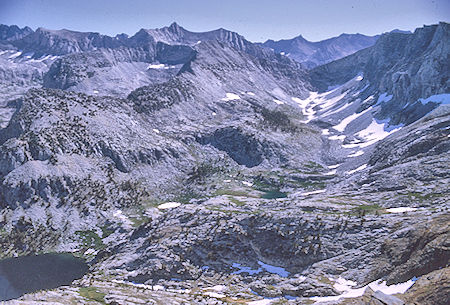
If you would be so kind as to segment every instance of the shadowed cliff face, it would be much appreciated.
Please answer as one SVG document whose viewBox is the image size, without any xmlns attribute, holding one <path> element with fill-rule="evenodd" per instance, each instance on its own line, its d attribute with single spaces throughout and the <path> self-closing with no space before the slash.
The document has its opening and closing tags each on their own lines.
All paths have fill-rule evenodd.
<svg viewBox="0 0 450 305">
<path fill-rule="evenodd" d="M 220 150 L 225 152 L 235 161 L 240 165 L 244 165 L 247 167 L 253 167 L 261 164 L 263 160 L 262 156 L 264 152 L 262 151 L 263 149 L 256 139 L 255 139 L 250 135 L 245 135 L 238 129 L 227 127 L 226 128 L 215 130 L 213 134 L 204 138 L 199 139 L 198 141 L 203 144 L 209 144 Z"/>
</svg>

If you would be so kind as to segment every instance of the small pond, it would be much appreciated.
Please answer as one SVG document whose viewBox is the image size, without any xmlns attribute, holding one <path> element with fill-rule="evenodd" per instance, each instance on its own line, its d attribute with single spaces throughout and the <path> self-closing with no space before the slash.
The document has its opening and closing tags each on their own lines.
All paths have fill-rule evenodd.
<svg viewBox="0 0 450 305">
<path fill-rule="evenodd" d="M 261 197 L 265 199 L 269 199 L 286 198 L 287 196 L 287 194 L 278 190 L 267 190 L 263 192 L 265 193 L 261 196 Z"/>
<path fill-rule="evenodd" d="M 82 259 L 66 253 L 52 253 L 47 254 L 9 258 L 0 260 L 0 301 L 8 300 L 17 298 L 27 293 L 45 289 L 51 289 L 70 284 L 73 280 L 81 278 L 89 269 L 88 265 Z"/>
</svg>

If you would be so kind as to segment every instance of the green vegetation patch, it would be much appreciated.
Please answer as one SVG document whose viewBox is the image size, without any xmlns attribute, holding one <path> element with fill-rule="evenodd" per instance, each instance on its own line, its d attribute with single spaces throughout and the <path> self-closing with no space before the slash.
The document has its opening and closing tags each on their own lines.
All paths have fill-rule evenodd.
<svg viewBox="0 0 450 305">
<path fill-rule="evenodd" d="M 132 226 L 137 228 L 138 227 L 145 223 L 147 223 L 150 219 L 149 217 L 143 216 L 139 216 L 134 217 L 129 217 L 129 219 L 132 223 Z"/>
<path fill-rule="evenodd" d="M 224 189 L 220 189 L 216 191 L 215 190 L 214 196 L 218 196 L 227 195 L 232 196 L 251 197 L 255 197 L 244 191 L 238 190 Z"/>
<path fill-rule="evenodd" d="M 233 197 L 229 197 L 229 200 L 233 203 L 238 206 L 244 206 L 246 203 L 243 201 L 236 199 L 238 198 Z"/>
<path fill-rule="evenodd" d="M 93 301 L 98 302 L 102 304 L 106 304 L 104 298 L 106 295 L 106 294 L 99 291 L 98 290 L 96 287 L 83 287 L 79 289 L 79 294 L 83 297 L 89 300 L 89 301 Z"/>
<path fill-rule="evenodd" d="M 360 205 L 356 207 L 352 208 L 352 212 L 357 214 L 358 215 L 363 215 L 373 213 L 379 213 L 381 209 L 382 210 L 385 209 L 377 204 L 371 204 L 369 205 Z"/>
<path fill-rule="evenodd" d="M 279 182 L 274 182 L 264 179 L 260 176 L 255 179 L 254 184 L 254 188 L 259 191 L 263 192 L 263 193 L 260 198 L 268 199 L 285 198 L 287 197 L 287 193 L 283 192 L 280 191 L 280 187 Z M 280 181 L 284 183 L 284 180 Z"/>
<path fill-rule="evenodd" d="M 412 200 L 425 201 L 427 201 L 436 198 L 448 195 L 449 194 L 435 193 L 431 193 L 425 194 L 418 192 L 408 192 L 407 195 L 408 198 Z"/>
<path fill-rule="evenodd" d="M 102 238 L 105 238 L 109 236 L 115 232 L 115 230 L 108 225 L 104 225 L 100 228 L 102 231 Z"/>
<path fill-rule="evenodd" d="M 102 240 L 95 231 L 91 230 L 86 230 L 88 231 L 76 231 L 75 234 L 78 235 L 81 240 L 81 243 L 83 247 L 88 248 L 93 248 L 99 250 L 99 249 L 103 249 L 105 246 Z"/>
<path fill-rule="evenodd" d="M 295 125 L 290 119 L 286 113 L 279 111 L 274 111 L 263 107 L 260 112 L 263 118 L 263 122 L 266 126 L 286 132 L 290 132 L 293 133 L 297 131 L 299 127 Z"/>
<path fill-rule="evenodd" d="M 192 183 L 200 183 L 205 182 L 206 179 L 211 176 L 217 173 L 223 173 L 227 171 L 227 169 L 223 166 L 218 166 L 210 162 L 205 162 L 198 164 L 188 175 L 188 177 L 187 182 Z"/>
</svg>

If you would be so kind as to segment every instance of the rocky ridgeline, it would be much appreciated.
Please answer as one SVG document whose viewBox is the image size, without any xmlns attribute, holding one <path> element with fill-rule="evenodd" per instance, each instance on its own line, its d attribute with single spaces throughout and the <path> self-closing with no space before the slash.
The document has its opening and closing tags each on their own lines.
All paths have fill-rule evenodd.
<svg viewBox="0 0 450 305">
<path fill-rule="evenodd" d="M 114 38 L 92 33 L 40 30 L 23 36 L 13 28 L 0 31 L 9 48 L 2 56 L 15 82 L 18 68 L 28 71 L 31 64 L 42 72 L 32 83 L 27 75 L 14 100 L 6 97 L 8 113 L 0 133 L 0 251 L 2 258 L 41 252 L 70 251 L 89 260 L 91 272 L 72 286 L 31 294 L 11 303 L 27 304 L 33 301 L 122 304 L 165 303 L 221 304 L 260 301 L 266 304 L 321 302 L 363 304 L 446 303 L 448 299 L 439 277 L 448 273 L 448 251 L 449 111 L 445 98 L 449 91 L 447 81 L 448 25 L 444 23 L 416 30 L 414 34 L 390 33 L 381 36 L 373 46 L 342 59 L 308 71 L 288 57 L 249 42 L 239 35 L 222 29 L 204 33 L 192 33 L 175 24 L 158 30 L 142 30 L 132 37 L 120 35 Z M 31 52 L 46 51 L 40 55 L 24 55 L 25 43 Z M 41 60 L 44 54 L 59 56 Z"/>
<path fill-rule="evenodd" d="M 301 35 L 291 39 L 281 40 L 278 41 L 268 40 L 261 45 L 273 49 L 278 53 L 282 53 L 300 63 L 307 68 L 311 69 L 317 66 L 325 64 L 344 57 L 371 46 L 375 43 L 379 36 L 367 36 L 360 34 L 342 34 L 342 35 L 321 41 L 315 42 L 311 42 L 302 37 Z"/>
</svg>

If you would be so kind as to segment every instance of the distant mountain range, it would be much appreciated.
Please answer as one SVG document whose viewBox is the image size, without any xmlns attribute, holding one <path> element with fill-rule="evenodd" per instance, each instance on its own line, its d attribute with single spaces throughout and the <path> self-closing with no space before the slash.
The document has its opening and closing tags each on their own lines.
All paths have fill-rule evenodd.
<svg viewBox="0 0 450 305">
<path fill-rule="evenodd" d="M 354 53 L 360 50 L 374 45 L 380 35 L 372 36 L 368 36 L 360 34 L 342 34 L 339 36 L 316 42 L 312 42 L 305 39 L 301 35 L 291 39 L 285 39 L 277 41 L 272 40 L 268 40 L 261 45 L 271 48 L 275 51 L 291 58 L 301 63 L 307 68 L 312 68 L 344 57 Z M 397 29 L 390 32 L 401 33 L 412 33 L 408 31 L 402 31 Z"/>
<path fill-rule="evenodd" d="M 317 42 L 311 42 L 307 40 L 300 35 L 292 39 L 275 41 L 271 40 L 266 41 L 261 45 L 274 49 L 276 52 L 281 53 L 303 64 L 305 67 L 310 68 L 336 60 L 356 52 L 360 50 L 371 46 L 375 43 L 379 36 L 367 36 L 360 34 L 342 34 L 342 35 L 321 41 Z"/>
<path fill-rule="evenodd" d="M 157 29 L 142 29 L 129 38 L 127 34 L 120 34 L 113 37 L 92 32 L 79 32 L 67 30 L 51 30 L 39 28 L 35 31 L 28 27 L 20 28 L 16 26 L 0 25 L 0 39 L 13 45 L 27 53 L 31 52 L 38 57 L 44 54 L 61 55 L 94 50 L 98 48 L 146 47 L 151 49 L 155 47 L 156 42 L 171 44 L 193 45 L 201 41 L 212 40 L 225 41 L 237 49 L 251 51 L 257 45 L 273 49 L 276 52 L 290 57 L 303 65 L 308 69 L 346 56 L 373 45 L 379 36 L 367 36 L 360 34 L 345 34 L 318 42 L 311 42 L 305 39 L 301 35 L 291 39 L 275 41 L 269 40 L 263 43 L 252 43 L 237 33 L 223 29 L 206 32 L 191 32 L 173 22 L 170 26 Z M 405 32 L 397 29 L 392 32 Z"/>
</svg>

